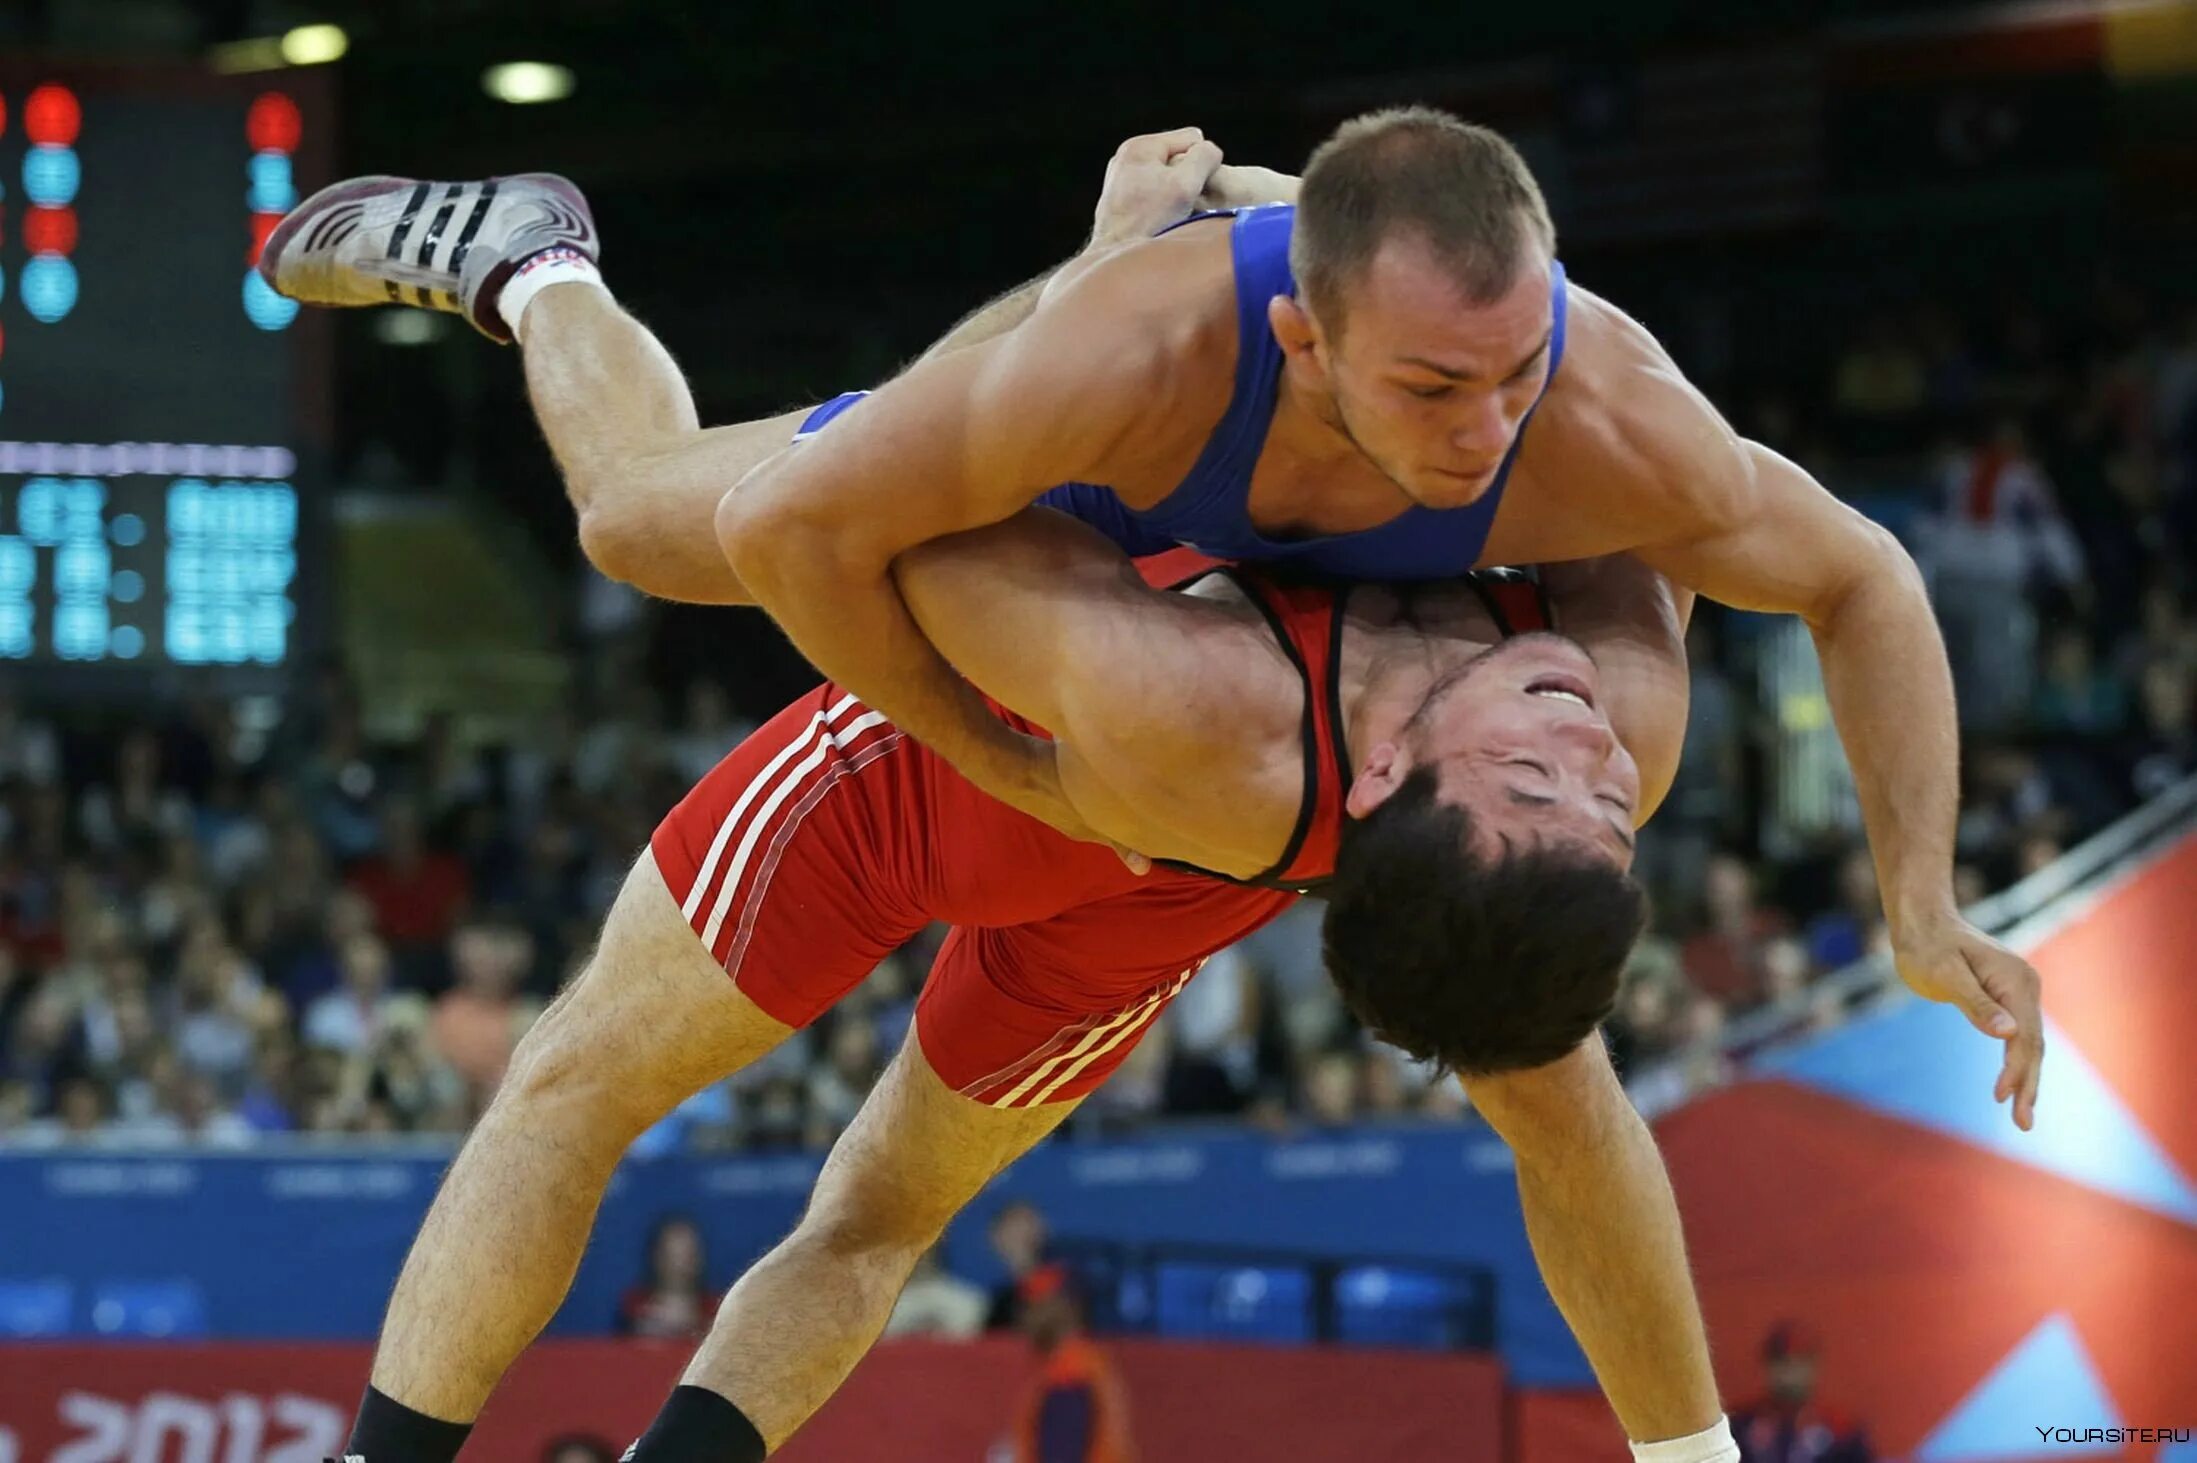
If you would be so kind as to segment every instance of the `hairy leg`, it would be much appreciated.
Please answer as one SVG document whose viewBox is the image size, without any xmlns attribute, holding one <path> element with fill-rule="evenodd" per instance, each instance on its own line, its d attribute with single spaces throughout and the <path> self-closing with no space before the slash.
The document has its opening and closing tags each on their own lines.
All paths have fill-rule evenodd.
<svg viewBox="0 0 2197 1463">
<path fill-rule="evenodd" d="M 959 1096 L 934 1074 L 914 1031 L 828 1158 L 806 1212 L 793 1233 L 747 1272 L 725 1299 L 713 1328 L 682 1379 L 732 1399 L 774 1450 L 822 1405 L 876 1340 L 919 1257 L 933 1244 L 948 1221 L 998 1173 L 1054 1129 L 1076 1105 L 1073 1101 L 1019 1109 L 997 1108 Z"/>
<path fill-rule="evenodd" d="M 718 547 L 713 520 L 721 498 L 753 467 L 788 444 L 807 411 L 704 430 L 684 377 L 666 348 L 602 288 L 561 283 L 544 289 L 525 309 L 520 340 L 530 400 L 564 476 L 587 556 L 604 573 L 659 597 L 693 603 L 738 604 L 751 602 Z"/>
<path fill-rule="evenodd" d="M 415 1411 L 450 1422 L 471 1422 L 511 1363 L 551 1318 L 570 1286 L 610 1174 L 633 1139 L 697 1089 L 752 1063 L 790 1033 L 741 994 L 695 937 L 649 854 L 643 853 L 613 906 L 594 957 L 527 1034 L 497 1095 L 451 1168 L 400 1274 L 376 1352 L 371 1379 L 378 1390 Z"/>
</svg>

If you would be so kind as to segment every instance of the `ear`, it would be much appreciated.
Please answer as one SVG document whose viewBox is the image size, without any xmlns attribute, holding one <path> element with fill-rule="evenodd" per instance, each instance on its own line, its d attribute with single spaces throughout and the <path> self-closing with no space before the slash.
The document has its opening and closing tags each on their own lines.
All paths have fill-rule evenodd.
<svg viewBox="0 0 2197 1463">
<path fill-rule="evenodd" d="M 1284 358 L 1294 366 L 1309 366 L 1325 372 L 1324 337 L 1316 320 L 1298 299 L 1289 295 L 1276 295 L 1269 300 L 1267 311 L 1270 330 L 1283 352 Z"/>
<path fill-rule="evenodd" d="M 1370 750 L 1354 779 L 1346 800 L 1345 811 L 1353 819 L 1362 819 L 1386 802 L 1401 786 L 1414 767 L 1407 752 L 1395 742 L 1383 741 Z"/>
</svg>

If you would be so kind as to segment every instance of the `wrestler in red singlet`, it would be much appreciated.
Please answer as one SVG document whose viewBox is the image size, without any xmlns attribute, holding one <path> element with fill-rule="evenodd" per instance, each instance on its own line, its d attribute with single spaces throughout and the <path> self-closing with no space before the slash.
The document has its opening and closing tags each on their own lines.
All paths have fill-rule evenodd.
<svg viewBox="0 0 2197 1463">
<path fill-rule="evenodd" d="M 1304 680 L 1305 799 L 1290 843 L 1266 874 L 1245 882 L 1166 864 L 1139 878 L 1105 845 L 1075 841 L 979 792 L 944 761 L 829 682 L 793 704 L 737 747 L 664 819 L 651 840 L 656 863 L 692 926 L 745 995 L 787 1026 L 806 1026 L 933 920 L 954 925 L 925 984 L 914 1019 L 924 1055 L 944 1082 L 974 1100 L 1015 1107 L 1081 1098 L 1102 1083 L 1205 959 L 1271 920 L 1332 872 L 1352 772 L 1340 722 L 1338 663 L 1345 590 L 1284 585 L 1254 568 L 1224 569 L 1185 550 L 1140 562 L 1148 582 L 1180 586 L 1212 572 L 1229 572 L 1263 614 Z M 1491 579 L 1476 583 L 1504 633 L 1546 624 L 1534 585 Z M 1043 731 L 995 704 L 998 714 L 1024 731 Z"/>
</svg>

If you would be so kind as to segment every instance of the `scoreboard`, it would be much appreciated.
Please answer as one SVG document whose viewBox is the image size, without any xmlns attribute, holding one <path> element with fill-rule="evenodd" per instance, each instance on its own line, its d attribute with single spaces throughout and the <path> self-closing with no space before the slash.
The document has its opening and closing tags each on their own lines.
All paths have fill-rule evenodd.
<svg viewBox="0 0 2197 1463">
<path fill-rule="evenodd" d="M 312 71 L 223 78 L 193 71 L 35 63 L 0 61 L 0 680 L 61 690 L 170 691 L 197 683 L 267 687 L 314 645 L 323 513 L 314 484 L 327 435 L 327 324 L 271 292 L 250 268 L 268 232 L 299 196 L 327 179 L 329 108 Z"/>
</svg>

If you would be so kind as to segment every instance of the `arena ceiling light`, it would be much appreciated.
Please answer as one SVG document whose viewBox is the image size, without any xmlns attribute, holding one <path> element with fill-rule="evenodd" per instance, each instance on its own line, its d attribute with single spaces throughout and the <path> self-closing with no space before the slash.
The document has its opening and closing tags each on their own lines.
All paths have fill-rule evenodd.
<svg viewBox="0 0 2197 1463">
<path fill-rule="evenodd" d="M 348 51 L 348 36 L 341 26 L 323 23 L 296 27 L 281 35 L 256 37 L 220 44 L 210 49 L 209 60 L 212 69 L 219 73 L 236 74 L 279 69 L 290 66 L 325 64 L 339 59 Z"/>
<path fill-rule="evenodd" d="M 569 68 L 551 63 L 522 61 L 498 64 L 487 69 L 482 76 L 483 89 L 493 98 L 510 104 L 531 104 L 558 101 L 570 96 L 575 86 L 574 74 Z"/>
<path fill-rule="evenodd" d="M 341 58 L 348 50 L 348 36 L 339 25 L 322 23 L 296 27 L 285 33 L 281 40 L 282 57 L 287 64 L 298 66 L 329 63 Z"/>
</svg>

